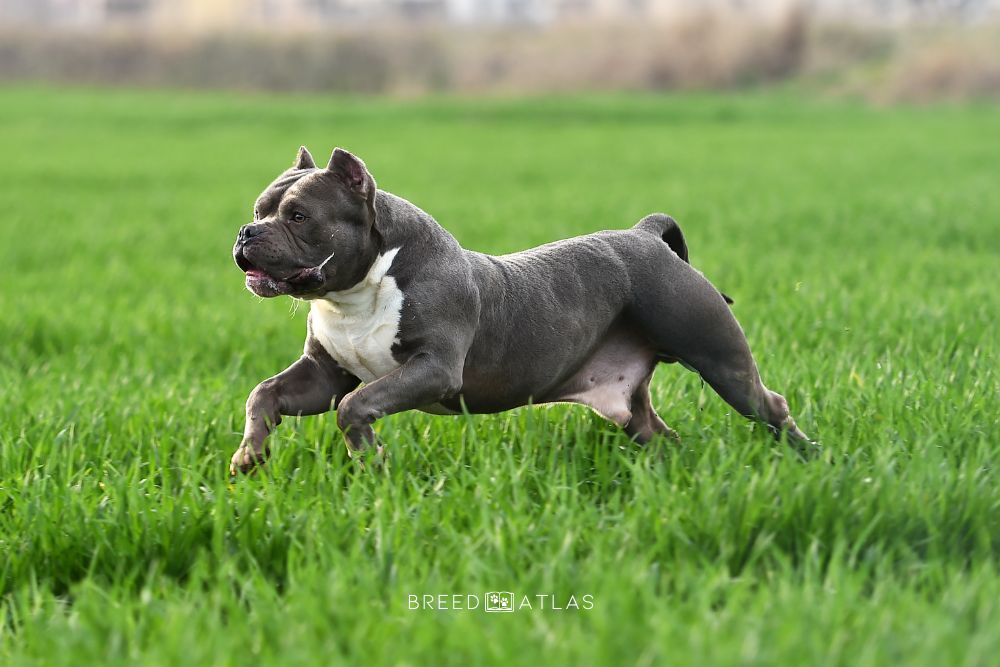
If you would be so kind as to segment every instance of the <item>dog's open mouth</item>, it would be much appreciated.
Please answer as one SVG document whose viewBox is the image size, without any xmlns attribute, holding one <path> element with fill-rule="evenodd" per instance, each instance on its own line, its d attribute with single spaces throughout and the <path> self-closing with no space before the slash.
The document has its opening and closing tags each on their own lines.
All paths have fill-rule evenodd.
<svg viewBox="0 0 1000 667">
<path fill-rule="evenodd" d="M 271 297 L 288 294 L 294 290 L 289 282 L 277 279 L 262 271 L 257 269 L 252 269 L 246 272 L 245 283 L 247 288 L 256 295 L 263 297 Z"/>
<path fill-rule="evenodd" d="M 307 292 L 321 285 L 324 281 L 324 274 L 323 270 L 329 258 L 318 266 L 300 269 L 285 277 L 279 278 L 253 265 L 246 257 L 241 247 L 234 254 L 234 258 L 240 269 L 244 271 L 246 287 L 255 294 L 262 297 L 270 297 Z"/>
<path fill-rule="evenodd" d="M 255 294 L 262 297 L 270 297 L 288 294 L 294 291 L 292 275 L 287 278 L 279 278 L 253 265 L 240 248 L 234 253 L 234 258 L 240 269 L 244 271 L 246 287 Z"/>
</svg>

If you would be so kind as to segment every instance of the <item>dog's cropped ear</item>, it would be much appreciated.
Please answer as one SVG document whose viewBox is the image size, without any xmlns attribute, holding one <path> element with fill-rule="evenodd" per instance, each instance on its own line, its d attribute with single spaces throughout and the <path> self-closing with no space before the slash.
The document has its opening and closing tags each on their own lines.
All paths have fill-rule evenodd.
<svg viewBox="0 0 1000 667">
<path fill-rule="evenodd" d="M 367 199 L 371 198 L 375 191 L 376 185 L 374 179 L 368 171 L 365 164 L 361 159 L 349 152 L 340 148 L 335 148 L 327 168 L 331 173 L 349 189 Z"/>
<path fill-rule="evenodd" d="M 300 146 L 300 147 L 292 168 L 297 170 L 306 169 L 312 169 L 317 167 L 312 156 L 305 146 Z"/>
</svg>

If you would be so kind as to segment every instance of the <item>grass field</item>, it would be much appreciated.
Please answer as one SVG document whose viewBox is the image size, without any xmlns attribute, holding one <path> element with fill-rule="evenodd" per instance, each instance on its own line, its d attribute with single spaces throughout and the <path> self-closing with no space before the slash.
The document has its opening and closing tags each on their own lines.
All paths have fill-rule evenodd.
<svg viewBox="0 0 1000 667">
<path fill-rule="evenodd" d="M 0 520 L 0 665 L 589 664 L 988 665 L 1000 660 L 1000 430 L 997 373 L 1000 246 L 1000 114 L 989 106 L 878 110 L 846 102 L 813 102 L 785 93 L 715 96 L 399 102 L 155 92 L 0 89 Z M 301 142 L 320 155 L 341 144 L 364 157 L 381 186 L 427 209 L 467 247 L 499 253 L 597 229 L 628 227 L 649 211 L 664 210 L 680 220 L 695 265 L 732 297 L 768 385 L 787 396 L 801 428 L 822 442 L 823 454 L 805 462 L 738 417 L 694 375 L 676 366 L 660 367 L 653 401 L 684 442 L 640 448 L 585 409 L 563 406 L 480 417 L 393 416 L 377 427 L 393 453 L 388 474 L 360 473 L 349 463 L 333 415 L 285 421 L 272 440 L 274 459 L 256 478 L 229 480 L 228 459 L 241 438 L 243 403 L 250 388 L 294 359 L 302 347 L 305 307 L 251 296 L 229 254 L 258 190 L 292 160 Z M 409 595 L 475 594 L 498 590 L 529 597 L 533 607 L 507 614 L 409 609 Z M 562 609 L 570 597 L 592 596 L 593 609 Z"/>
</svg>

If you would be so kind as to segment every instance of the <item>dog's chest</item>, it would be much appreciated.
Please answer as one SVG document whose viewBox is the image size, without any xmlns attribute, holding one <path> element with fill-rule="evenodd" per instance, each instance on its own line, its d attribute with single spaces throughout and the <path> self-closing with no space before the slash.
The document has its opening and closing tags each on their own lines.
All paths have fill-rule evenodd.
<svg viewBox="0 0 1000 667">
<path fill-rule="evenodd" d="M 388 374 L 400 366 L 392 354 L 392 346 L 398 342 L 399 326 L 404 297 L 394 278 L 386 274 L 399 249 L 395 249 L 378 258 L 365 278 L 357 285 L 341 292 L 331 292 L 323 298 L 312 301 L 309 317 L 312 336 L 343 368 L 366 383 Z"/>
</svg>

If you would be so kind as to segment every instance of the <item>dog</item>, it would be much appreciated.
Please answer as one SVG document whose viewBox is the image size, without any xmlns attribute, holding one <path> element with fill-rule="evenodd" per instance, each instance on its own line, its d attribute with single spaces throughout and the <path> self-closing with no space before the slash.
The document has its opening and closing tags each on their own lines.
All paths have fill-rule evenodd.
<svg viewBox="0 0 1000 667">
<path fill-rule="evenodd" d="M 247 399 L 245 433 L 231 461 L 231 474 L 250 471 L 270 454 L 265 439 L 283 416 L 315 415 L 334 409 L 352 458 L 367 450 L 371 459 L 381 460 L 383 445 L 371 427 L 381 417 L 413 409 L 435 414 L 494 413 L 530 404 L 565 402 L 587 405 L 642 444 L 658 436 L 678 437 L 655 412 L 648 391 L 657 364 L 677 362 L 698 373 L 731 407 L 794 444 L 811 442 L 791 417 L 786 399 L 763 385 L 743 331 L 729 308 L 730 301 L 688 262 L 688 249 L 678 224 L 666 214 L 650 214 L 628 230 L 603 231 L 497 257 L 464 249 L 432 217 L 408 201 L 379 189 L 364 162 L 346 150 L 335 149 L 326 167 L 319 169 L 306 147 L 301 147 L 291 168 L 279 175 L 256 200 L 252 222 L 240 228 L 232 253 L 250 291 L 261 297 L 289 296 L 310 302 L 303 355 L 286 369 L 256 386 Z"/>
</svg>

